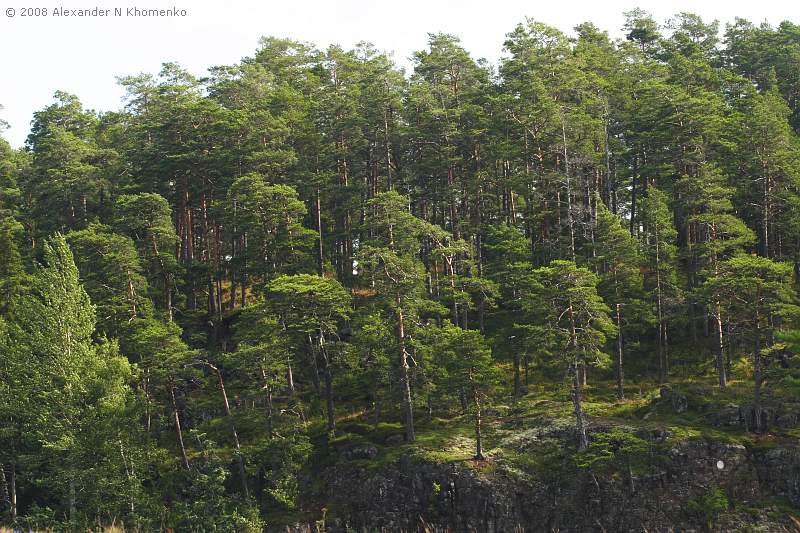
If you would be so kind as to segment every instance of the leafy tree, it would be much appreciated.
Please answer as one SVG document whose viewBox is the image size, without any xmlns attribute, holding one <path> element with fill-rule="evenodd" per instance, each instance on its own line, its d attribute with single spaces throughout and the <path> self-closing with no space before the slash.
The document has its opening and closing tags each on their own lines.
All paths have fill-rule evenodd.
<svg viewBox="0 0 800 533">
<path fill-rule="evenodd" d="M 623 327 L 622 316 L 626 317 L 627 330 L 632 334 L 634 329 L 630 325 L 633 316 L 640 325 L 648 320 L 646 306 L 643 305 L 643 277 L 641 273 L 641 260 L 638 243 L 634 237 L 622 227 L 619 218 L 606 208 L 602 201 L 598 199 L 593 251 L 589 260 L 599 275 L 598 293 L 611 307 L 616 318 L 617 334 L 616 350 L 617 394 L 620 399 L 624 398 L 623 353 Z"/>
<path fill-rule="evenodd" d="M 557 354 L 558 363 L 567 367 L 572 384 L 572 398 L 574 406 L 579 451 L 584 451 L 588 444 L 582 401 L 580 367 L 588 365 L 605 366 L 610 358 L 602 351 L 607 335 L 615 333 L 615 328 L 609 317 L 609 309 L 597 292 L 598 277 L 591 272 L 568 261 L 558 260 L 534 271 L 535 285 L 525 304 L 529 313 L 536 314 L 541 342 Z"/>
<path fill-rule="evenodd" d="M 744 246 L 753 242 L 754 238 L 753 232 L 732 212 L 731 189 L 725 182 L 725 178 L 717 167 L 702 163 L 696 176 L 687 175 L 677 182 L 676 186 L 681 192 L 682 200 L 691 214 L 686 218 L 686 230 L 689 236 L 687 250 L 688 273 L 690 287 L 696 288 L 700 280 L 716 275 L 719 270 L 719 262 Z M 724 357 L 723 324 L 721 301 L 709 301 L 710 313 L 716 324 L 717 343 L 716 362 L 720 388 L 725 388 L 727 381 Z"/>
<path fill-rule="evenodd" d="M 93 224 L 83 230 L 71 232 L 66 238 L 74 253 L 84 287 L 96 304 L 99 314 L 98 324 L 101 331 L 111 336 L 121 336 L 127 324 L 140 317 L 148 317 L 152 311 L 147 282 L 142 273 L 142 267 L 137 250 L 130 238 L 115 233 L 107 226 Z"/>
<path fill-rule="evenodd" d="M 35 113 L 31 131 L 27 141 L 32 154 L 31 177 L 19 183 L 25 195 L 35 198 L 33 217 L 43 226 L 37 228 L 37 236 L 43 232 L 84 228 L 98 215 L 105 199 L 107 187 L 103 169 L 110 154 L 106 153 L 97 146 L 94 137 L 94 130 L 97 120 L 94 114 L 85 110 L 76 96 L 59 91 L 55 93 L 56 102 L 43 110 Z"/>
<path fill-rule="evenodd" d="M 383 305 L 394 314 L 397 346 L 403 394 L 406 439 L 409 443 L 415 440 L 412 398 L 407 346 L 407 317 L 412 316 L 424 302 L 422 279 L 423 265 L 418 257 L 422 246 L 422 240 L 427 237 L 442 243 L 447 236 L 443 230 L 416 217 L 407 211 L 407 199 L 394 191 L 378 194 L 369 204 L 374 210 L 367 222 L 375 237 L 363 246 L 357 259 L 362 279 L 367 279 Z"/>
<path fill-rule="evenodd" d="M 0 220 L 0 316 L 8 312 L 10 306 L 16 295 L 24 291 L 27 277 L 21 255 L 19 251 L 16 238 L 21 226 L 12 219 Z"/>
<path fill-rule="evenodd" d="M 320 358 L 323 364 L 322 370 L 324 378 L 327 422 L 329 431 L 335 432 L 336 428 L 333 391 L 333 356 L 340 326 L 350 316 L 350 295 L 338 281 L 307 274 L 299 274 L 292 276 L 281 276 L 270 282 L 266 288 L 268 307 L 280 319 L 284 330 L 308 340 L 308 347 L 311 351 L 312 365 L 313 372 L 317 372 L 316 358 Z M 328 345 L 334 343 L 333 347 Z"/>
<path fill-rule="evenodd" d="M 116 481 L 120 488 L 126 486 L 122 466 L 114 456 L 104 455 L 110 451 L 96 445 L 104 439 L 116 440 L 125 425 L 117 423 L 125 418 L 126 405 L 132 399 L 127 383 L 131 376 L 130 365 L 118 354 L 115 343 L 96 344 L 92 339 L 95 323 L 95 309 L 81 285 L 71 252 L 63 236 L 57 235 L 44 244 L 44 264 L 32 275 L 30 292 L 20 296 L 8 321 L 8 340 L 2 355 L 13 388 L 15 422 L 36 452 L 40 465 L 49 465 L 37 480 L 58 496 L 58 500 L 73 526 L 85 523 L 88 517 L 78 515 L 79 509 L 83 510 L 106 498 L 115 492 L 104 494 Z M 19 465 L 21 457 L 17 457 L 14 462 Z"/>
<path fill-rule="evenodd" d="M 135 244 L 146 271 L 149 285 L 154 288 L 161 283 L 163 290 L 163 305 L 171 322 L 173 315 L 173 288 L 176 282 L 175 278 L 179 271 L 176 259 L 172 252 L 178 241 L 172 219 L 170 207 L 166 199 L 155 193 L 142 193 L 133 195 L 120 195 L 115 201 L 115 228 L 117 233 L 129 236 Z"/>
<path fill-rule="evenodd" d="M 289 186 L 267 184 L 261 175 L 249 174 L 236 180 L 228 191 L 237 234 L 243 237 L 243 247 L 241 251 L 241 269 L 245 276 L 252 274 L 265 281 L 275 276 L 277 272 L 292 272 L 301 271 L 309 263 L 308 256 L 311 250 L 313 232 L 302 227 L 300 220 L 305 213 L 305 206 L 297 197 L 296 192 Z"/>
<path fill-rule="evenodd" d="M 673 224 L 673 217 L 667 205 L 667 196 L 659 189 L 652 187 L 648 190 L 648 196 L 642 200 L 642 221 L 646 230 L 642 235 L 643 243 L 643 250 L 648 270 L 644 273 L 644 287 L 654 301 L 657 325 L 659 379 L 663 383 L 667 378 L 669 372 L 668 339 L 669 307 L 676 307 L 679 291 L 677 262 L 677 232 Z"/>
<path fill-rule="evenodd" d="M 727 260 L 720 265 L 717 275 L 707 280 L 704 289 L 712 300 L 725 301 L 729 310 L 730 319 L 738 322 L 749 330 L 753 339 L 753 366 L 754 372 L 753 419 L 749 424 L 758 432 L 766 430 L 766 423 L 763 419 L 761 396 L 764 368 L 763 352 L 765 346 L 768 352 L 774 342 L 775 323 L 783 317 L 790 320 L 798 317 L 800 312 L 792 286 L 792 269 L 789 264 L 775 262 L 767 258 L 739 254 Z"/>
<path fill-rule="evenodd" d="M 430 334 L 434 337 L 429 347 L 436 367 L 440 372 L 436 379 L 449 394 L 465 395 L 470 399 L 475 428 L 476 448 L 475 458 L 483 461 L 482 425 L 483 407 L 488 397 L 495 375 L 492 362 L 491 352 L 480 333 L 473 330 L 465 330 L 446 322 L 442 328 L 435 328 Z"/>
</svg>

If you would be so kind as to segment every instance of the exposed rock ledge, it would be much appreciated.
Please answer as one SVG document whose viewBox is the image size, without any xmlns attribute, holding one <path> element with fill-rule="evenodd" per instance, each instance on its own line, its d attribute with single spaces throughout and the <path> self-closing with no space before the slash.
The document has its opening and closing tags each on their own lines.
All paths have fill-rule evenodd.
<svg viewBox="0 0 800 533">
<path fill-rule="evenodd" d="M 690 501 L 700 501 L 712 487 L 720 487 L 727 495 L 730 507 L 712 526 L 711 531 L 800 531 L 800 524 L 785 512 L 785 506 L 800 507 L 800 452 L 792 447 L 749 450 L 740 445 L 709 442 L 700 439 L 684 441 L 672 447 L 660 458 L 658 472 L 635 477 L 634 490 L 624 476 L 597 479 L 576 467 L 572 475 L 564 475 L 548 481 L 516 476 L 505 470 L 500 461 L 489 468 L 474 468 L 481 465 L 458 463 L 436 464 L 404 456 L 394 463 L 375 469 L 360 464 L 342 463 L 324 472 L 323 492 L 312 496 L 321 507 L 324 503 L 329 510 L 324 526 L 328 532 L 365 531 L 488 532 L 673 532 L 706 531 L 706 522 L 700 514 L 690 510 Z M 275 531 L 305 532 L 317 531 L 318 524 L 301 524 Z M 785 503 L 780 510 L 775 502 Z"/>
</svg>

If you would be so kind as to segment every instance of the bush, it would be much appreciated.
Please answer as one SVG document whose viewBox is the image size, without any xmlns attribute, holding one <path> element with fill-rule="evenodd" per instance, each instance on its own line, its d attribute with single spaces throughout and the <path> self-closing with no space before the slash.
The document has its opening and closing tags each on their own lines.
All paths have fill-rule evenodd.
<svg viewBox="0 0 800 533">
<path fill-rule="evenodd" d="M 699 500 L 690 500 L 688 504 L 688 510 L 702 519 L 707 529 L 711 529 L 716 522 L 720 514 L 729 507 L 729 502 L 727 496 L 723 490 L 718 487 L 713 487 Z"/>
</svg>

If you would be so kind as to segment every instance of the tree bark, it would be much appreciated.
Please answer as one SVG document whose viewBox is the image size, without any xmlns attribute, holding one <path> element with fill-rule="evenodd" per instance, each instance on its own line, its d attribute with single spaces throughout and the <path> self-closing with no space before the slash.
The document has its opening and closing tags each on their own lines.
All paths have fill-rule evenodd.
<svg viewBox="0 0 800 533">
<path fill-rule="evenodd" d="M 567 217 L 570 234 L 570 247 L 571 259 L 574 263 L 576 260 L 575 245 L 574 224 L 572 210 L 570 171 L 568 156 L 565 122 L 563 114 L 563 109 L 560 113 L 562 132 L 564 161 L 564 165 L 566 180 L 567 210 Z"/>
<path fill-rule="evenodd" d="M 758 305 L 756 302 L 754 316 L 754 403 L 753 407 L 754 429 L 756 433 L 760 433 L 763 429 L 762 420 L 761 393 L 762 382 L 763 378 L 762 373 L 762 366 L 760 332 L 760 319 Z M 755 300 L 758 302 L 759 298 Z"/>
<path fill-rule="evenodd" d="M 77 513 L 76 490 L 76 485 L 75 474 L 73 471 L 70 475 L 69 484 L 69 509 L 70 531 L 75 530 L 74 529 L 77 524 Z"/>
<path fill-rule="evenodd" d="M 184 443 L 181 426 L 177 404 L 175 396 L 175 387 L 174 382 L 170 379 L 170 391 L 175 423 L 176 432 L 182 457 L 184 467 L 188 470 L 189 468 L 189 464 Z"/>
<path fill-rule="evenodd" d="M 582 408 L 581 387 L 581 382 L 579 374 L 580 365 L 577 359 L 578 342 L 573 307 L 570 302 L 569 310 L 569 314 L 571 330 L 571 346 L 574 351 L 573 356 L 574 359 L 572 364 L 573 384 L 572 396 L 574 407 L 574 411 L 576 418 L 576 431 L 578 435 L 578 451 L 581 452 L 587 449 L 588 445 L 588 440 Z"/>
<path fill-rule="evenodd" d="M 316 190 L 315 207 L 315 220 L 318 232 L 317 247 L 317 265 L 319 274 L 322 278 L 325 276 L 324 265 L 323 244 L 323 240 L 321 222 L 321 211 L 320 190 L 318 186 Z"/>
<path fill-rule="evenodd" d="M 17 485 L 16 480 L 17 476 L 15 463 L 12 462 L 10 466 L 10 515 L 12 522 L 16 520 L 17 516 Z"/>
<path fill-rule="evenodd" d="M 401 378 L 403 390 L 403 395 L 405 419 L 405 435 L 407 443 L 415 441 L 415 436 L 413 412 L 413 404 L 411 395 L 410 376 L 408 360 L 408 354 L 405 344 L 405 331 L 403 311 L 401 307 L 401 298 L 398 294 L 397 299 L 398 308 L 396 312 L 397 318 L 397 333 L 400 350 L 400 356 Z"/>
<path fill-rule="evenodd" d="M 617 348 L 617 396 L 619 400 L 624 399 L 624 386 L 623 363 L 623 342 L 622 337 L 621 316 L 620 311 L 621 303 L 616 303 L 616 320 L 618 329 Z"/>
<path fill-rule="evenodd" d="M 235 425 L 224 383 L 223 377 L 219 368 L 209 362 L 204 363 L 213 370 L 218 378 L 218 382 L 223 399 L 226 416 L 228 418 L 234 442 L 240 473 L 242 483 L 243 493 L 246 499 L 250 497 L 247 482 L 247 478 L 243 455 L 242 454 L 237 430 Z"/>
<path fill-rule="evenodd" d="M 475 459 L 479 460 L 483 460 L 484 456 L 482 452 L 482 414 L 480 394 L 476 387 L 473 385 L 473 396 L 476 413 L 475 420 L 476 442 L 476 452 Z"/>
<path fill-rule="evenodd" d="M 326 406 L 327 426 L 327 430 L 335 434 L 336 428 L 335 414 L 334 407 L 331 364 L 323 346 L 319 346 L 323 355 L 323 359 L 325 366 L 323 371 L 324 377 Z"/>
<path fill-rule="evenodd" d="M 721 316 L 721 305 L 719 301 L 715 301 L 715 320 L 717 337 L 716 356 L 716 364 L 718 373 L 720 389 L 725 389 L 727 385 L 727 379 L 725 361 L 724 345 L 723 330 Z"/>
<path fill-rule="evenodd" d="M 264 389 L 266 394 L 267 410 L 267 432 L 269 440 L 273 438 L 273 408 L 272 385 L 263 366 L 261 372 L 262 379 L 264 383 Z"/>
<path fill-rule="evenodd" d="M 588 446 L 588 440 L 582 408 L 581 387 L 578 374 L 578 365 L 573 362 L 573 387 L 572 396 L 574 407 L 574 412 L 576 419 L 576 430 L 578 437 L 578 443 L 577 448 L 580 453 L 586 450 Z"/>
</svg>

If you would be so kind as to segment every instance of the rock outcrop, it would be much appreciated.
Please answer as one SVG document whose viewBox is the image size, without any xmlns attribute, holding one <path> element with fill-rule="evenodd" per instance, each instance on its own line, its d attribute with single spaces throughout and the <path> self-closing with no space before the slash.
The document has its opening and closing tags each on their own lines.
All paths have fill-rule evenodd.
<svg viewBox="0 0 800 533">
<path fill-rule="evenodd" d="M 576 466 L 570 471 L 519 476 L 500 459 L 478 462 L 435 463 L 404 454 L 397 461 L 377 467 L 361 463 L 341 463 L 327 469 L 315 484 L 321 492 L 308 495 L 310 504 L 328 507 L 324 530 L 330 532 L 362 531 L 366 532 L 413 531 L 438 532 L 673 532 L 706 531 L 709 519 L 701 513 L 704 496 L 716 488 L 726 495 L 729 505 L 714 522 L 711 531 L 798 531 L 790 516 L 771 506 L 780 500 L 800 508 L 800 449 L 783 446 L 751 450 L 741 445 L 690 439 L 669 446 L 664 433 L 655 432 L 649 436 L 663 442 L 653 470 L 628 476 L 621 473 L 598 476 Z M 287 529 L 296 532 L 317 530 L 318 523 Z"/>
</svg>

